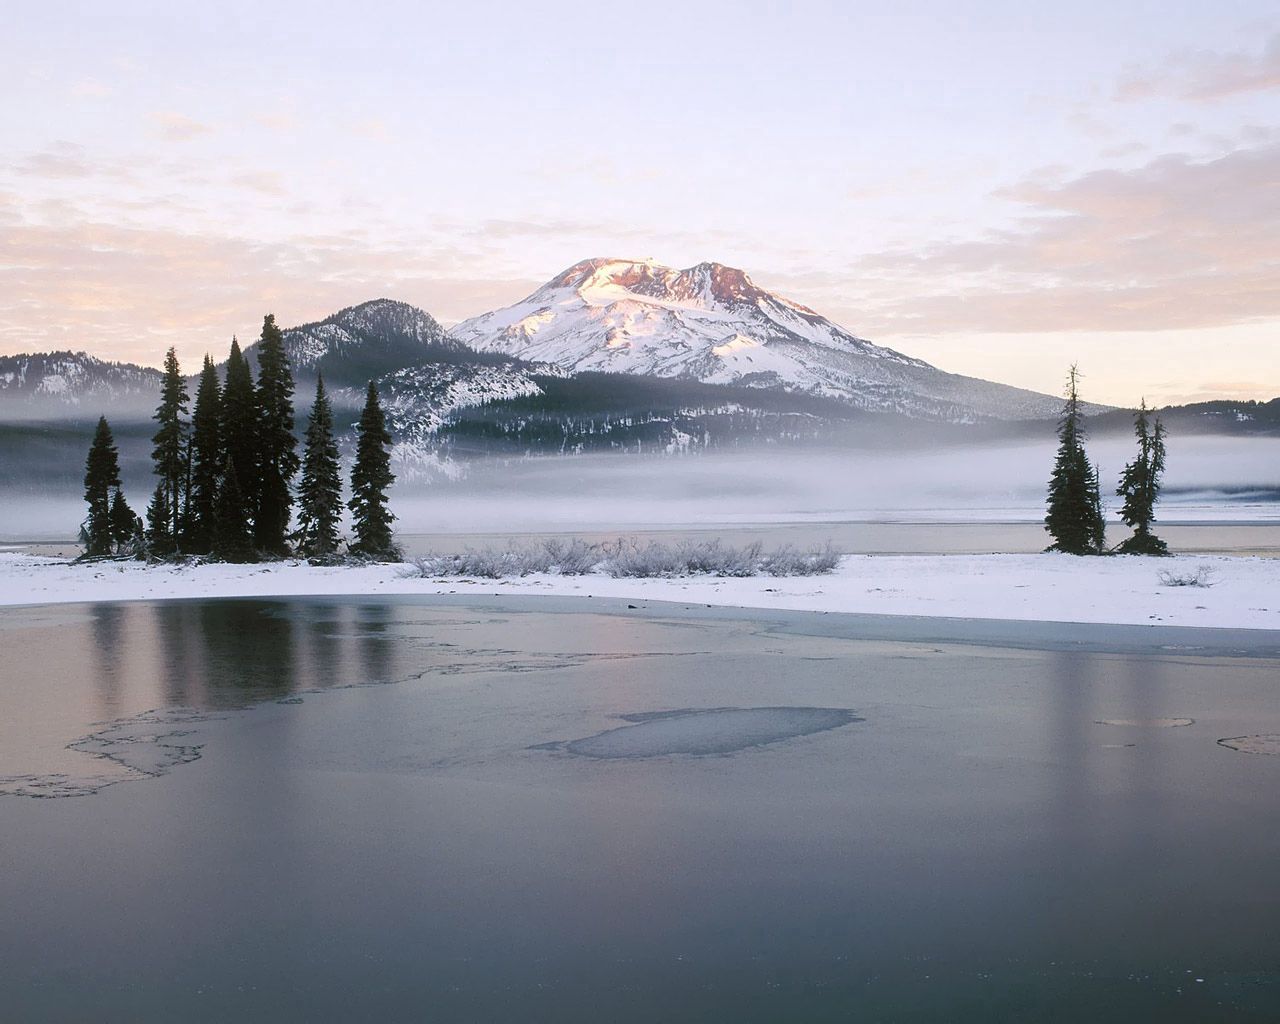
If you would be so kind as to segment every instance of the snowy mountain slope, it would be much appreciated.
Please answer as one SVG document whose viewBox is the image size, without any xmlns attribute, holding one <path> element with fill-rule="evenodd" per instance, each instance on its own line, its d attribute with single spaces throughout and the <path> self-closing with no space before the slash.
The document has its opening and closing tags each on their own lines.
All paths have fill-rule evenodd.
<svg viewBox="0 0 1280 1024">
<path fill-rule="evenodd" d="M 450 337 L 436 320 L 427 313 L 409 304 L 387 299 L 377 299 L 344 309 L 321 321 L 285 329 L 283 333 L 285 348 L 294 374 L 299 380 L 312 381 L 319 374 L 336 387 L 347 386 L 362 388 L 369 380 L 391 371 L 429 361 L 468 361 L 472 354 Z M 258 341 L 244 350 L 256 374 Z"/>
<path fill-rule="evenodd" d="M 533 369 L 514 363 L 497 366 L 430 364 L 405 368 L 386 375 L 377 381 L 390 430 L 397 441 L 411 444 L 426 443 L 449 414 L 460 409 L 542 394 Z"/>
<path fill-rule="evenodd" d="M 57 351 L 59 352 L 0 356 L 0 416 L 7 418 L 26 416 L 39 418 L 50 415 L 69 417 L 90 415 L 95 418 L 109 408 L 152 401 L 158 392 L 161 375 L 157 369 L 130 364 L 104 361 L 83 352 Z"/>
<path fill-rule="evenodd" d="M 712 262 L 679 271 L 649 261 L 594 259 L 575 264 L 517 304 L 462 322 L 449 333 L 472 348 L 557 364 L 570 372 L 595 371 L 690 378 L 706 382 L 785 388 L 839 399 L 861 408 L 960 421 L 984 417 L 1015 419 L 1055 416 L 1062 402 L 1058 398 L 941 371 L 931 365 L 853 335 L 812 310 L 755 286 L 744 272 Z"/>
</svg>

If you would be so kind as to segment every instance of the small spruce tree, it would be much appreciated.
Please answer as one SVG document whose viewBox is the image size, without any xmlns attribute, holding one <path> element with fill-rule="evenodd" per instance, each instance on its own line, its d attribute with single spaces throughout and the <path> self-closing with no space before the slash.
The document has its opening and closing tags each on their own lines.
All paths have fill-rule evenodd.
<svg viewBox="0 0 1280 1024">
<path fill-rule="evenodd" d="M 191 451 L 191 495 L 189 506 L 187 546 L 194 553 L 207 555 L 212 549 L 220 473 L 224 461 L 221 436 L 221 391 L 216 369 L 210 357 L 206 353 L 197 390 L 192 416 Z"/>
<path fill-rule="evenodd" d="M 1097 468 L 1090 461 L 1084 448 L 1085 430 L 1078 392 L 1079 373 L 1074 363 L 1069 370 L 1063 412 L 1058 427 L 1059 445 L 1048 489 L 1045 528 L 1055 540 L 1048 549 L 1079 555 L 1100 553 L 1105 541 L 1105 522 L 1099 487 Z"/>
<path fill-rule="evenodd" d="M 157 484 L 146 513 L 147 527 L 146 538 L 148 554 L 154 558 L 168 558 L 177 553 L 177 542 L 173 530 L 173 519 L 169 502 L 169 491 L 165 481 L 161 480 Z"/>
<path fill-rule="evenodd" d="M 240 563 L 256 561 L 250 521 L 245 515 L 245 499 L 240 487 L 232 458 L 228 453 L 219 485 L 212 543 L 212 554 L 222 561 Z"/>
<path fill-rule="evenodd" d="M 1169 554 L 1166 543 L 1151 532 L 1151 525 L 1155 520 L 1154 511 L 1159 495 L 1166 456 L 1163 425 L 1158 416 L 1152 420 L 1144 399 L 1134 417 L 1134 428 L 1139 450 L 1136 458 L 1124 467 L 1116 494 L 1125 500 L 1120 513 L 1121 520 L 1134 531 L 1132 536 L 1120 544 L 1117 550 L 1122 553 L 1161 555 Z"/>
<path fill-rule="evenodd" d="M 237 339 L 233 338 L 227 363 L 225 383 L 221 398 L 220 440 L 224 455 L 235 477 L 234 493 L 242 504 L 232 510 L 224 499 L 226 464 L 220 467 L 220 479 L 215 518 L 220 521 L 224 515 L 230 515 L 234 521 L 226 525 L 229 531 L 236 532 L 240 525 L 251 524 L 256 511 L 256 483 L 258 472 L 258 422 L 255 390 L 250 368 L 240 349 Z"/>
<path fill-rule="evenodd" d="M 298 469 L 297 442 L 293 432 L 294 422 L 292 400 L 294 385 L 281 331 L 270 314 L 265 317 L 258 352 L 259 378 L 256 392 L 258 420 L 258 468 L 257 513 L 254 522 L 254 540 L 258 549 L 273 555 L 288 554 L 286 536 L 291 515 L 291 482 Z"/>
<path fill-rule="evenodd" d="M 322 377 L 318 377 L 315 398 L 307 427 L 299 490 L 298 530 L 295 536 L 299 555 L 309 558 L 331 556 L 337 551 L 339 540 L 338 530 L 341 514 L 341 484 L 339 454 L 333 431 L 333 420 Z"/>
<path fill-rule="evenodd" d="M 82 530 L 86 556 L 110 555 L 114 548 L 111 512 L 111 489 L 120 485 L 118 453 L 109 425 L 105 417 L 100 416 L 86 461 L 85 488 L 84 497 L 90 508 Z"/>
<path fill-rule="evenodd" d="M 188 398 L 186 386 L 181 374 L 175 350 L 171 347 L 166 354 L 161 391 L 161 401 L 153 417 L 160 426 L 153 438 L 152 459 L 155 473 L 164 492 L 164 507 L 168 518 L 164 532 L 172 544 L 170 554 L 176 552 L 182 531 L 184 498 L 187 473 L 187 425 L 184 419 Z"/>
<path fill-rule="evenodd" d="M 354 540 L 350 545 L 351 553 L 377 559 L 394 559 L 400 555 L 392 539 L 391 525 L 395 518 L 387 506 L 387 489 L 395 478 L 390 469 L 390 451 L 391 437 L 387 429 L 376 386 L 371 380 L 368 385 L 366 403 L 357 427 L 357 451 L 351 479 L 352 497 L 348 503 L 353 515 Z"/>
<path fill-rule="evenodd" d="M 112 540 L 116 553 L 129 552 L 133 546 L 137 532 L 138 518 L 127 502 L 121 489 L 117 488 L 113 495 L 110 511 L 110 520 Z"/>
</svg>

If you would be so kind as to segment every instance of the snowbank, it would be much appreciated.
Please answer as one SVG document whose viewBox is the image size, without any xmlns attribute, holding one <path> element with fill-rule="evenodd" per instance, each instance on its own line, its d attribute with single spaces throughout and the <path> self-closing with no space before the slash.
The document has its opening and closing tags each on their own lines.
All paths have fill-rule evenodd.
<svg viewBox="0 0 1280 1024">
<path fill-rule="evenodd" d="M 518 594 L 612 597 L 752 608 L 1019 620 L 1280 629 L 1280 559 L 1222 556 L 1078 558 L 1060 555 L 845 556 L 831 575 L 803 578 L 754 578 L 613 579 L 597 574 L 573 577 L 539 575 L 505 581 L 411 578 L 409 566 L 315 567 L 293 561 L 253 566 L 147 567 L 133 562 L 78 565 L 24 554 L 0 552 L 0 605 L 182 598 L 351 595 Z M 1161 573 L 1192 574 L 1202 565 L 1213 568 L 1211 587 L 1171 587 L 1160 584 Z"/>
</svg>

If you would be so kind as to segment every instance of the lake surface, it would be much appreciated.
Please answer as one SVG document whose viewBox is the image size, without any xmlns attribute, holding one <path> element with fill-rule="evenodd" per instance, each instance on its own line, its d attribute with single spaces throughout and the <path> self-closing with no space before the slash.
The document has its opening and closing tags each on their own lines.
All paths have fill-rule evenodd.
<svg viewBox="0 0 1280 1024">
<path fill-rule="evenodd" d="M 608 600 L 352 600 L 200 601 L 0 610 L 0 842 L 0 998 L 12 1020 L 312 1020 L 1273 1020 L 1280 1016 L 1280 761 L 1265 738 L 1233 750 L 1219 740 L 1280 735 L 1280 633 L 772 614 Z"/>
</svg>

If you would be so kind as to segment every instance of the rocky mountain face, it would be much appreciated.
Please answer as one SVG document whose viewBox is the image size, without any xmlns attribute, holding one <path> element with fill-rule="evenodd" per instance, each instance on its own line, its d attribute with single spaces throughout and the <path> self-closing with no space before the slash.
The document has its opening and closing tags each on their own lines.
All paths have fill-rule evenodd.
<svg viewBox="0 0 1280 1024">
<path fill-rule="evenodd" d="M 469 363 L 486 361 L 450 337 L 443 327 L 429 314 L 409 304 L 387 299 L 377 299 L 342 310 L 321 321 L 283 330 L 284 344 L 296 379 L 312 383 L 322 373 L 327 384 L 337 387 L 363 388 L 368 381 L 402 368 L 427 363 Z M 256 375 L 258 342 L 244 349 Z"/>
<path fill-rule="evenodd" d="M 98 416 L 108 409 L 150 401 L 159 391 L 160 370 L 126 363 L 108 362 L 82 352 L 60 351 L 47 353 L 0 356 L 0 419 Z"/>
<path fill-rule="evenodd" d="M 570 372 L 590 371 L 681 378 L 711 383 L 780 388 L 837 399 L 857 408 L 960 422 L 986 418 L 1021 419 L 1056 415 L 1061 403 L 1057 398 L 946 372 L 848 332 L 811 309 L 757 287 L 743 271 L 710 262 L 680 271 L 648 261 L 594 259 L 575 264 L 517 304 L 462 322 L 449 333 L 474 349 L 555 364 Z"/>
</svg>

